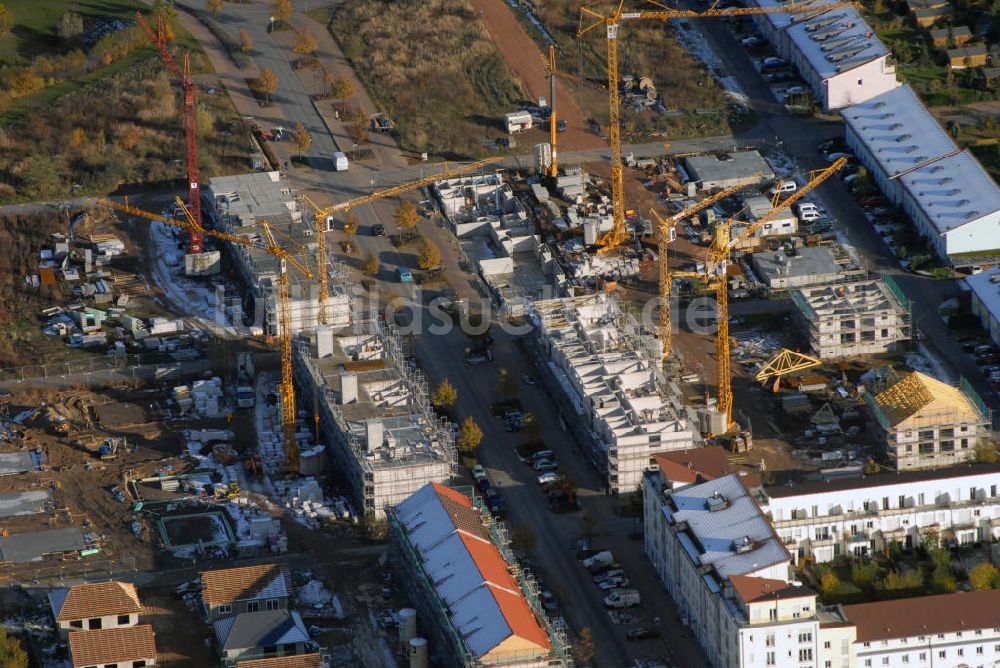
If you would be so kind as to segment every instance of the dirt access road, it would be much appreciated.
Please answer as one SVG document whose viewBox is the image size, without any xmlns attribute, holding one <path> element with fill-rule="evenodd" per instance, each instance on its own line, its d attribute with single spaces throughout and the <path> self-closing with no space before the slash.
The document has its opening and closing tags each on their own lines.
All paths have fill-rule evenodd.
<svg viewBox="0 0 1000 668">
<path fill-rule="evenodd" d="M 549 84 L 543 54 L 503 0 L 469 0 L 472 7 L 478 11 L 490 35 L 506 63 L 523 82 L 534 101 L 541 97 L 549 98 Z M 568 129 L 559 135 L 558 143 L 560 151 L 600 148 L 606 147 L 606 143 L 591 131 L 585 115 L 561 82 L 556 80 L 556 108 L 558 118 L 566 121 Z"/>
</svg>

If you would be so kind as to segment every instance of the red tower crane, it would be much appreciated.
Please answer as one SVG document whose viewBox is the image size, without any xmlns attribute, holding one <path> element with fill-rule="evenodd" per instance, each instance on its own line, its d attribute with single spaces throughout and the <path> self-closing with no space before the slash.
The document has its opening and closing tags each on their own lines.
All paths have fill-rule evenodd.
<svg viewBox="0 0 1000 668">
<path fill-rule="evenodd" d="M 136 17 L 139 24 L 146 32 L 150 40 L 158 49 L 164 62 L 174 75 L 180 79 L 183 94 L 188 190 L 188 208 L 198 228 L 202 226 L 199 173 L 198 175 L 195 94 L 196 88 L 191 78 L 189 56 L 185 53 L 183 60 L 183 68 L 179 67 L 168 49 L 167 33 L 162 15 L 157 17 L 157 30 L 153 29 L 141 12 L 137 12 Z M 199 254 L 203 252 L 203 234 L 192 226 L 189 230 L 188 254 Z"/>
</svg>

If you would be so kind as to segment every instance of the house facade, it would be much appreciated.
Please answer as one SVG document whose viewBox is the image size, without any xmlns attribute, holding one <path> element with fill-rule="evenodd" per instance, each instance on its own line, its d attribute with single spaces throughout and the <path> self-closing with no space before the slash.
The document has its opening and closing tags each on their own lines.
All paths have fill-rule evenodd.
<svg viewBox="0 0 1000 668">
<path fill-rule="evenodd" d="M 291 578 L 286 566 L 278 564 L 265 564 L 235 568 L 201 572 L 202 586 L 202 603 L 209 620 L 213 622 L 223 618 L 244 613 L 287 610 L 291 589 Z"/>
<path fill-rule="evenodd" d="M 49 604 L 57 626 L 63 635 L 73 631 L 107 629 L 136 626 L 143 609 L 134 585 L 130 583 L 114 582 L 103 582 L 56 589 L 48 593 Z"/>
</svg>

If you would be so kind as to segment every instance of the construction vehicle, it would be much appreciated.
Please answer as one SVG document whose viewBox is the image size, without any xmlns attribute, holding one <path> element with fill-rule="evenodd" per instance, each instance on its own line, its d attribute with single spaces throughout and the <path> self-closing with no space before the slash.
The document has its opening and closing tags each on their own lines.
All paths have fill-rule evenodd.
<svg viewBox="0 0 1000 668">
<path fill-rule="evenodd" d="M 611 150 L 611 191 L 613 223 L 611 229 L 599 238 L 598 244 L 605 252 L 621 245 L 628 237 L 624 212 L 624 190 L 620 128 L 620 110 L 618 52 L 617 46 L 619 29 L 623 21 L 652 20 L 664 22 L 669 20 L 746 16 L 775 13 L 808 13 L 818 15 L 843 6 L 851 6 L 851 2 L 833 2 L 821 5 L 800 5 L 793 2 L 773 7 L 738 7 L 722 9 L 711 8 L 701 11 L 674 9 L 651 0 L 660 10 L 627 12 L 623 10 L 624 0 L 618 0 L 610 13 L 602 14 L 585 6 L 580 8 L 577 38 L 582 37 L 600 26 L 604 26 L 607 52 L 606 57 L 609 100 L 609 142 Z"/>
<path fill-rule="evenodd" d="M 253 352 L 239 352 L 237 356 L 236 373 L 236 377 L 237 385 L 236 389 L 237 405 L 240 408 L 253 408 L 255 404 L 255 394 L 254 383 L 255 379 L 254 356 Z"/>
<path fill-rule="evenodd" d="M 441 171 L 429 176 L 326 207 L 320 207 L 307 196 L 302 196 L 315 210 L 317 246 L 316 262 L 319 282 L 320 322 L 328 325 L 327 308 L 329 297 L 329 275 L 327 270 L 328 262 L 326 239 L 326 232 L 332 230 L 336 214 L 343 214 L 358 206 L 371 203 L 420 188 L 440 180 L 451 178 L 502 160 L 502 157 L 492 157 Z"/>
<path fill-rule="evenodd" d="M 159 222 L 185 230 L 195 229 L 204 235 L 246 247 L 258 248 L 278 258 L 280 267 L 277 287 L 279 306 L 281 365 L 281 391 L 284 449 L 288 471 L 293 473 L 298 471 L 299 452 L 295 436 L 295 401 L 292 368 L 292 346 L 288 299 L 287 265 L 290 264 L 307 278 L 314 278 L 313 272 L 290 253 L 276 243 L 266 220 L 259 220 L 264 236 L 264 240 L 207 229 L 199 225 L 185 205 L 178 196 L 177 201 L 186 219 L 180 220 L 145 211 L 126 203 L 120 203 L 105 199 L 97 199 L 95 203 L 121 212 Z"/>
<path fill-rule="evenodd" d="M 196 88 L 191 75 L 189 53 L 184 54 L 182 67 L 178 66 L 168 48 L 167 32 L 162 13 L 157 15 L 157 30 L 153 29 L 141 12 L 136 12 L 136 19 L 160 54 L 164 62 L 172 73 L 179 78 L 183 96 L 183 111 L 186 151 L 186 161 L 188 192 L 187 205 L 195 224 L 189 231 L 187 254 L 197 256 L 204 252 L 203 243 L 202 220 L 200 190 L 200 183 L 197 154 L 197 137 Z"/>
<path fill-rule="evenodd" d="M 604 86 L 599 86 L 577 76 L 558 70 L 555 59 L 556 51 L 555 45 L 549 45 L 549 56 L 546 62 L 546 68 L 548 72 L 550 86 L 549 113 L 551 160 L 546 173 L 549 177 L 554 178 L 558 177 L 557 135 L 566 129 L 566 122 L 557 118 L 556 103 L 556 88 L 555 83 L 557 77 L 600 88 L 602 90 L 606 90 Z"/>
<path fill-rule="evenodd" d="M 241 490 L 238 482 L 229 482 L 228 485 L 218 483 L 213 486 L 214 497 L 218 500 L 229 500 L 234 499 L 240 495 Z"/>
<path fill-rule="evenodd" d="M 372 115 L 370 119 L 371 130 L 383 133 L 392 131 L 395 127 L 395 123 L 380 112 Z"/>
</svg>

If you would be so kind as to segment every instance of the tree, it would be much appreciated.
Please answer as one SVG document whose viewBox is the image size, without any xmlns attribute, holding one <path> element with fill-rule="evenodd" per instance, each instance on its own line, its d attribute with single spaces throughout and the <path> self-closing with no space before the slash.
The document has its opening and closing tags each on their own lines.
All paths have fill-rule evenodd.
<svg viewBox="0 0 1000 668">
<path fill-rule="evenodd" d="M 595 648 L 592 634 L 588 626 L 581 630 L 576 641 L 573 646 L 573 651 L 578 662 L 582 664 L 587 664 L 593 659 L 595 652 Z"/>
<path fill-rule="evenodd" d="M 300 155 L 304 154 L 310 147 L 312 140 L 311 135 L 301 122 L 298 122 L 295 127 L 292 133 L 292 139 Z"/>
<path fill-rule="evenodd" d="M 241 52 L 248 53 L 253 50 L 253 41 L 249 33 L 246 29 L 242 28 L 239 30 L 240 47 Z"/>
<path fill-rule="evenodd" d="M 358 229 L 359 225 L 357 218 L 352 214 L 348 213 L 345 219 L 344 225 L 343 229 L 345 234 L 349 236 L 356 234 Z"/>
<path fill-rule="evenodd" d="M 0 668 L 26 668 L 30 665 L 28 653 L 22 648 L 20 641 L 16 638 L 8 636 L 6 629 L 0 627 Z"/>
<path fill-rule="evenodd" d="M 875 475 L 881 472 L 881 467 L 879 463 L 872 459 L 867 462 L 865 469 L 865 475 Z"/>
<path fill-rule="evenodd" d="M 373 253 L 369 253 L 366 258 L 362 268 L 364 274 L 368 276 L 374 276 L 378 273 L 380 265 L 377 258 Z"/>
<path fill-rule="evenodd" d="M 6 34 L 13 26 L 13 19 L 8 10 L 4 4 L 0 4 L 0 35 Z"/>
<path fill-rule="evenodd" d="M 511 376 L 506 368 L 500 368 L 496 382 L 497 388 L 497 392 L 502 399 L 506 401 L 510 401 L 516 397 L 518 390 L 518 385 L 516 380 Z"/>
<path fill-rule="evenodd" d="M 994 589 L 1000 586 L 1000 571 L 992 564 L 988 562 L 983 562 L 973 567 L 969 572 L 969 581 L 974 590 L 979 590 Z"/>
<path fill-rule="evenodd" d="M 292 11 L 291 0 L 275 0 L 272 9 L 272 16 L 275 21 L 281 23 L 285 22 L 290 18 Z"/>
<path fill-rule="evenodd" d="M 273 71 L 267 67 L 263 67 L 260 71 L 258 76 L 252 80 L 251 88 L 253 89 L 254 93 L 265 98 L 265 104 L 270 104 L 270 96 L 277 90 L 278 80 Z"/>
<path fill-rule="evenodd" d="M 408 200 L 403 200 L 396 208 L 394 215 L 394 219 L 397 225 L 404 231 L 407 238 L 412 237 L 412 230 L 415 228 L 419 218 L 416 208 L 412 201 Z"/>
<path fill-rule="evenodd" d="M 524 551 L 529 551 L 533 549 L 537 541 L 537 533 L 534 527 L 528 524 L 516 524 L 511 531 L 511 540 L 515 547 Z"/>
<path fill-rule="evenodd" d="M 301 55 L 307 56 L 313 53 L 318 48 L 318 43 L 316 39 L 309 30 L 302 30 L 297 33 L 293 47 L 294 52 Z"/>
<path fill-rule="evenodd" d="M 330 88 L 330 94 L 336 100 L 342 103 L 354 95 L 356 91 L 353 82 L 346 77 L 337 77 L 330 74 L 328 81 Z"/>
<path fill-rule="evenodd" d="M 206 10 L 217 17 L 222 11 L 223 9 L 223 0 L 206 0 Z"/>
<path fill-rule="evenodd" d="M 978 443 L 975 449 L 975 461 L 982 463 L 993 463 L 997 461 L 998 457 L 995 445 L 987 439 L 981 439 Z"/>
<path fill-rule="evenodd" d="M 878 574 L 878 566 L 875 564 L 866 564 L 859 562 L 855 562 L 852 566 L 851 579 L 853 583 L 862 590 L 869 591 L 874 588 L 875 581 Z"/>
<path fill-rule="evenodd" d="M 470 415 L 463 422 L 459 431 L 457 442 L 457 446 L 460 452 L 467 453 L 475 451 L 479 446 L 482 440 L 483 432 Z"/>
<path fill-rule="evenodd" d="M 439 384 L 432 394 L 431 399 L 433 405 L 438 408 L 445 409 L 450 409 L 457 400 L 458 394 L 455 388 L 448 379 L 444 379 Z"/>
<path fill-rule="evenodd" d="M 957 581 L 954 575 L 951 573 L 950 568 L 937 568 L 933 571 L 932 578 L 932 584 L 933 588 L 936 593 L 951 593 L 956 591 L 957 587 Z"/>
<path fill-rule="evenodd" d="M 418 256 L 418 265 L 420 269 L 427 270 L 433 269 L 439 267 L 441 262 L 441 255 L 439 250 L 435 244 L 426 240 L 424 247 Z"/>
<path fill-rule="evenodd" d="M 70 41 L 82 34 L 84 29 L 82 17 L 80 14 L 73 12 L 64 12 L 61 18 L 58 33 L 60 38 L 65 41 Z"/>
<path fill-rule="evenodd" d="M 356 144 L 362 144 L 366 142 L 368 138 L 368 133 L 369 119 L 363 110 L 359 108 L 354 108 L 347 113 L 348 134 Z"/>
<path fill-rule="evenodd" d="M 840 581 L 836 574 L 831 569 L 823 573 L 820 578 L 820 588 L 823 595 L 826 596 L 830 595 L 840 585 Z"/>
</svg>

